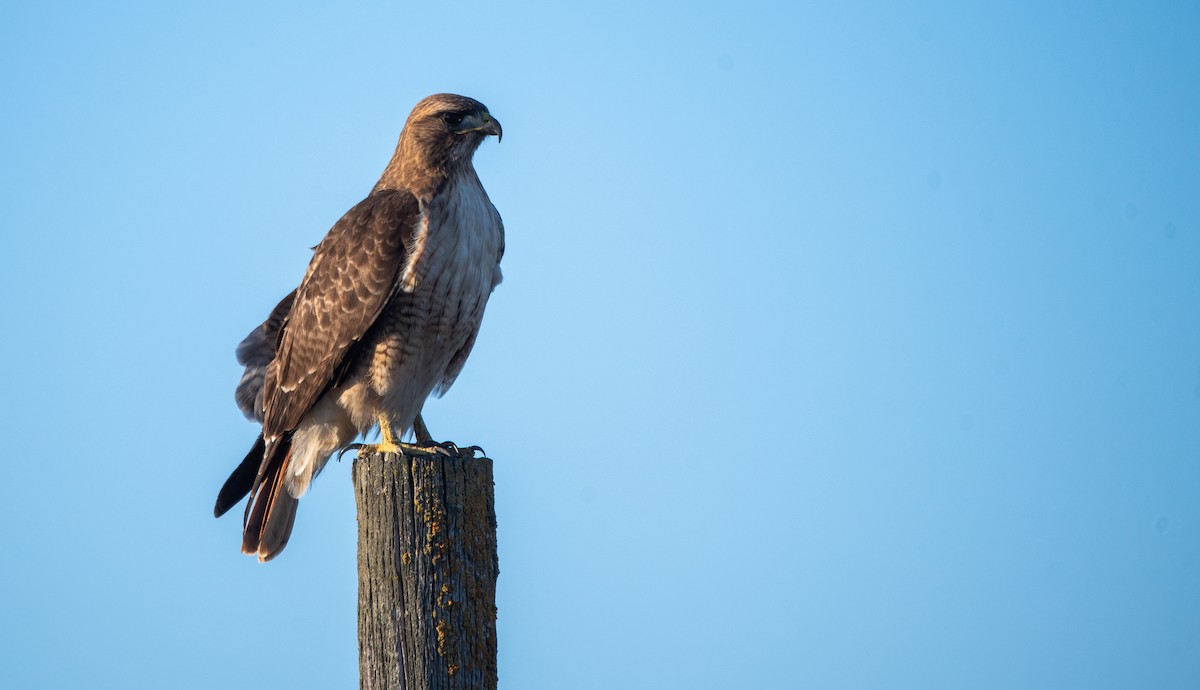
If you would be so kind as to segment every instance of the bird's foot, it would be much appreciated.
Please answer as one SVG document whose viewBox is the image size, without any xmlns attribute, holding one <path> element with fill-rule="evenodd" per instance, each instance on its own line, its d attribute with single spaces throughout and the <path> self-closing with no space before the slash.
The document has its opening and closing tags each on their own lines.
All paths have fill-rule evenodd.
<svg viewBox="0 0 1200 690">
<path fill-rule="evenodd" d="M 470 453 L 473 458 L 477 452 L 481 456 L 487 456 L 481 447 L 475 446 L 460 447 L 456 444 L 450 441 L 441 442 L 431 441 L 419 441 L 412 444 L 404 443 L 400 444 L 402 448 L 415 450 L 420 452 L 429 453 L 436 453 L 448 456 L 461 456 L 465 450 Z"/>
<path fill-rule="evenodd" d="M 360 456 L 371 453 L 390 454 L 398 454 L 402 456 L 405 454 L 405 448 L 408 444 L 382 441 L 376 444 L 356 443 L 350 444 L 338 452 L 337 458 L 339 462 L 345 453 L 354 450 Z"/>
<path fill-rule="evenodd" d="M 339 461 L 344 453 L 352 449 L 360 456 L 365 453 L 398 454 L 403 457 L 406 444 L 400 443 L 392 428 L 390 421 L 386 416 L 380 415 L 378 420 L 381 438 L 377 444 L 350 444 L 339 452 L 338 457 Z"/>
<path fill-rule="evenodd" d="M 467 450 L 474 459 L 476 452 L 482 457 L 486 457 L 486 453 L 478 446 L 459 447 L 454 442 L 437 442 L 433 440 L 421 414 L 418 414 L 414 421 L 413 430 L 415 439 L 412 444 L 401 444 L 402 446 L 424 453 L 436 453 L 448 456 L 461 456 Z"/>
</svg>

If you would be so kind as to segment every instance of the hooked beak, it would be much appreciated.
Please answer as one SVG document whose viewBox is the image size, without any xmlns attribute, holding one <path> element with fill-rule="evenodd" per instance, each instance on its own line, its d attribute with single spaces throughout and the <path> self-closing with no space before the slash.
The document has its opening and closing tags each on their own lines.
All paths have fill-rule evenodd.
<svg viewBox="0 0 1200 690">
<path fill-rule="evenodd" d="M 498 136 L 497 137 L 498 142 L 502 140 L 502 127 L 498 120 L 493 119 L 489 114 L 485 113 L 484 116 L 485 124 L 482 130 L 485 134 Z"/>
<path fill-rule="evenodd" d="M 473 115 L 467 118 L 463 122 L 463 126 L 456 133 L 461 134 L 465 134 L 469 132 L 481 132 L 486 135 L 494 135 L 498 137 L 498 141 L 502 140 L 502 128 L 498 120 L 493 119 L 486 111 L 477 116 Z"/>
</svg>

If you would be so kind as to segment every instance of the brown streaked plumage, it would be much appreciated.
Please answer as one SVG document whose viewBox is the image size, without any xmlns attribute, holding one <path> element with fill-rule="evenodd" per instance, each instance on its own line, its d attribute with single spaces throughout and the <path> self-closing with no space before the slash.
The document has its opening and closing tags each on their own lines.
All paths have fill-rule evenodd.
<svg viewBox="0 0 1200 690">
<path fill-rule="evenodd" d="M 394 155 L 370 194 L 341 218 L 318 245 L 303 280 L 238 347 L 238 361 L 247 368 L 235 396 L 245 415 L 262 423 L 262 434 L 220 491 L 214 511 L 218 517 L 248 494 L 242 550 L 266 562 L 283 550 L 291 534 L 297 503 L 330 456 L 382 421 L 400 436 L 411 429 L 428 395 L 442 393 L 454 382 L 473 346 L 489 295 L 501 279 L 499 264 L 504 248 L 503 225 L 473 169 L 472 156 L 485 137 L 503 132 L 482 103 L 460 96 L 439 93 L 416 104 L 402 131 Z"/>
</svg>

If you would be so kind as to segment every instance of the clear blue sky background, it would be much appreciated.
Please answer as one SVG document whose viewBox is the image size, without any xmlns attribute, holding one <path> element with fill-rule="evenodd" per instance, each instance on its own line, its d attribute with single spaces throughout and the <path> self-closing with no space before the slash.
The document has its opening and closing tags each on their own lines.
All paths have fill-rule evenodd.
<svg viewBox="0 0 1200 690">
<path fill-rule="evenodd" d="M 412 104 L 433 91 L 463 92 L 488 104 L 507 134 L 479 150 L 477 167 L 509 230 L 504 283 L 494 295 L 472 360 L 450 395 L 426 408 L 435 435 L 482 445 L 495 459 L 500 538 L 500 677 L 505 688 L 1198 688 L 1200 683 L 1200 11 L 1194 3 L 1015 3 L 965 10 L 946 3 L 462 3 L 6 3 L 0 11 L 0 170 L 4 476 L 0 501 L 0 685 L 15 688 L 333 688 L 357 683 L 355 523 L 348 462 L 331 465 L 304 502 L 288 552 L 265 567 L 238 554 L 239 518 L 212 519 L 214 493 L 257 433 L 233 406 L 234 346 L 301 277 L 312 245 L 376 181 Z"/>
</svg>

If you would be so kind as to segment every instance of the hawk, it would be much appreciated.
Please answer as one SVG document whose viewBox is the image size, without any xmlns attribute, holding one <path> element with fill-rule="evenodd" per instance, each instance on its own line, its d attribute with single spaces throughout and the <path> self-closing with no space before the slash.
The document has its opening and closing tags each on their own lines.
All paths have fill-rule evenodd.
<svg viewBox="0 0 1200 690">
<path fill-rule="evenodd" d="M 501 125 L 480 101 L 452 94 L 437 94 L 419 101 L 407 119 L 390 162 L 368 196 L 348 211 L 318 244 L 302 281 L 237 348 L 237 359 L 246 369 L 236 392 L 236 401 L 247 417 L 262 423 L 262 434 L 219 492 L 214 511 L 218 518 L 248 494 L 241 551 L 264 562 L 278 555 L 290 538 L 298 502 L 332 454 L 353 446 L 354 439 L 379 425 L 381 438 L 375 449 L 399 453 L 398 440 L 414 429 L 421 444 L 432 441 L 419 416 L 426 398 L 444 393 L 455 381 L 474 344 L 488 298 L 501 279 L 500 260 L 504 251 L 504 226 L 473 168 L 473 154 L 488 135 L 502 136 Z"/>
</svg>

